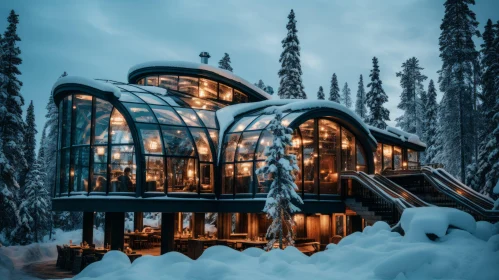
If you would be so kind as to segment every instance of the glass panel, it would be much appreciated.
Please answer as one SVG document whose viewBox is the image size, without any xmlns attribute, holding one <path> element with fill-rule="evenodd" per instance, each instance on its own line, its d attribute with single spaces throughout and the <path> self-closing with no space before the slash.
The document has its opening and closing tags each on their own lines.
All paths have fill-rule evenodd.
<svg viewBox="0 0 499 280">
<path fill-rule="evenodd" d="M 236 103 L 247 103 L 248 101 L 248 96 L 243 93 L 235 89 L 234 90 L 233 102 Z"/>
<path fill-rule="evenodd" d="M 247 126 L 246 130 L 255 130 L 262 129 L 266 128 L 270 121 L 275 118 L 275 115 L 263 115 L 256 119 L 248 128 Z"/>
<path fill-rule="evenodd" d="M 211 128 L 217 128 L 216 119 L 216 114 L 214 111 L 196 110 L 198 116 L 203 122 L 206 127 Z"/>
<path fill-rule="evenodd" d="M 220 83 L 219 86 L 219 99 L 222 100 L 226 101 L 231 102 L 233 98 L 233 92 L 231 87 L 225 85 Z"/>
<path fill-rule="evenodd" d="M 287 126 L 297 118 L 303 114 L 305 112 L 295 112 L 287 115 L 282 119 L 281 123 L 285 126 Z"/>
<path fill-rule="evenodd" d="M 72 148 L 72 161 L 75 163 L 71 172 L 71 176 L 73 179 L 73 186 L 72 193 L 79 192 L 84 193 L 88 192 L 89 167 L 89 157 L 90 147 L 79 147 L 77 148 Z"/>
<path fill-rule="evenodd" d="M 417 169 L 419 165 L 419 159 L 418 152 L 410 149 L 407 149 L 408 163 L 409 169 Z"/>
<path fill-rule="evenodd" d="M 239 193 L 252 193 L 253 179 L 253 163 L 251 162 L 246 162 L 244 163 L 240 163 L 236 164 L 236 173 L 235 186 L 236 194 Z"/>
<path fill-rule="evenodd" d="M 140 103 L 144 103 L 141 99 L 131 93 L 122 91 L 119 100 L 122 102 L 127 102 Z"/>
<path fill-rule="evenodd" d="M 168 89 L 177 90 L 178 88 L 178 76 L 165 75 L 161 75 L 160 77 L 159 75 L 159 87 L 167 88 Z"/>
<path fill-rule="evenodd" d="M 195 156 L 195 150 L 192 142 L 189 133 L 185 127 L 174 127 L 162 126 L 162 131 L 166 154 L 168 155 L 191 156 Z"/>
<path fill-rule="evenodd" d="M 296 156 L 296 164 L 298 165 L 299 169 L 294 175 L 295 175 L 295 183 L 298 187 L 301 193 L 302 185 L 302 153 L 301 151 L 302 147 L 301 142 L 302 142 L 297 130 L 294 130 L 292 136 L 292 145 L 286 147 L 286 150 L 288 154 L 292 154 Z"/>
<path fill-rule="evenodd" d="M 107 184 L 107 146 L 95 146 L 92 151 L 93 155 L 94 164 L 93 165 L 93 174 L 92 187 L 91 191 L 96 192 L 106 192 Z"/>
<path fill-rule="evenodd" d="M 341 144 L 342 158 L 342 162 L 341 169 L 344 170 L 351 170 L 355 171 L 355 137 L 347 130 L 343 128 L 342 129 L 342 137 Z"/>
<path fill-rule="evenodd" d="M 223 150 L 225 154 L 224 158 L 225 162 L 233 162 L 234 160 L 235 153 L 237 146 L 240 134 L 235 133 L 237 134 L 227 134 L 225 137 L 224 141 L 225 145 L 224 150 Z"/>
<path fill-rule="evenodd" d="M 146 185 L 144 191 L 149 192 L 164 192 L 164 184 L 165 180 L 164 175 L 164 161 L 162 157 L 149 156 L 145 156 L 146 166 Z"/>
<path fill-rule="evenodd" d="M 229 132 L 239 132 L 245 130 L 245 128 L 258 116 L 248 116 L 240 119 L 234 124 Z"/>
<path fill-rule="evenodd" d="M 61 144 L 62 142 L 61 147 L 69 147 L 70 145 L 71 133 L 71 126 L 72 104 L 72 96 L 68 96 L 64 98 L 62 110 L 62 117 Z"/>
<path fill-rule="evenodd" d="M 201 126 L 201 125 L 195 113 L 192 109 L 182 108 L 175 108 L 175 109 L 183 119 L 187 126 Z"/>
<path fill-rule="evenodd" d="M 394 146 L 393 149 L 394 167 L 395 170 L 399 170 L 402 169 L 402 148 L 400 147 Z"/>
<path fill-rule="evenodd" d="M 376 151 L 374 155 L 375 173 L 376 173 L 380 174 L 382 171 L 382 144 L 378 142 Z"/>
<path fill-rule="evenodd" d="M 166 103 L 161 99 L 151 94 L 143 93 L 134 93 L 148 104 L 161 105 L 166 105 Z"/>
<path fill-rule="evenodd" d="M 108 135 L 109 131 L 108 131 L 110 120 L 111 114 L 113 107 L 109 102 L 96 98 L 95 121 L 94 144 L 106 144 L 108 141 Z"/>
<path fill-rule="evenodd" d="M 199 82 L 199 97 L 204 98 L 212 98 L 217 99 L 218 95 L 217 89 L 218 90 L 217 82 L 212 81 L 207 79 L 203 79 L 201 78 Z"/>
<path fill-rule="evenodd" d="M 258 186 L 257 193 L 268 193 L 272 180 L 270 180 L 268 175 L 260 174 L 258 174 L 257 177 L 258 182 Z M 265 166 L 265 162 L 263 161 L 258 161 L 260 162 L 256 162 L 256 170 Z"/>
<path fill-rule="evenodd" d="M 61 195 L 67 195 L 69 187 L 70 181 L 70 149 L 64 149 L 66 150 L 62 150 L 61 165 L 61 175 L 62 179 L 61 186 Z"/>
<path fill-rule="evenodd" d="M 212 161 L 212 155 L 210 146 L 207 135 L 206 134 L 204 130 L 202 129 L 191 128 L 190 131 L 195 143 L 196 143 L 197 149 L 199 156 L 199 160 L 202 161 Z"/>
<path fill-rule="evenodd" d="M 198 78 L 181 76 L 179 78 L 179 91 L 187 93 L 191 95 L 198 96 L 198 88 L 199 90 Z"/>
<path fill-rule="evenodd" d="M 180 106 L 184 106 L 183 102 L 180 102 L 177 98 L 169 96 L 160 96 L 158 97 L 165 101 L 171 106 L 179 107 Z"/>
<path fill-rule="evenodd" d="M 233 194 L 233 187 L 234 169 L 234 165 L 232 164 L 224 164 L 222 167 L 222 172 L 223 176 L 222 181 L 222 193 L 225 194 Z"/>
<path fill-rule="evenodd" d="M 319 157 L 320 187 L 319 194 L 334 194 L 338 193 L 338 171 L 337 160 L 339 149 L 338 144 L 340 128 L 337 124 L 331 121 L 321 119 L 319 122 Z M 352 145 L 352 150 L 353 152 L 354 145 Z"/>
<path fill-rule="evenodd" d="M 245 132 L 242 134 L 242 138 L 238 146 L 237 152 L 236 161 L 246 161 L 253 160 L 256 147 L 261 131 L 253 131 L 251 132 Z"/>
<path fill-rule="evenodd" d="M 195 159 L 189 158 L 167 158 L 168 178 L 168 192 L 197 192 L 197 165 Z"/>
<path fill-rule="evenodd" d="M 357 165 L 356 167 L 357 171 L 361 171 L 366 172 L 367 170 L 366 156 L 363 148 L 359 142 L 357 140 L 356 145 L 356 149 Z"/>
<path fill-rule="evenodd" d="M 194 97 L 179 97 L 181 100 L 188 104 L 191 108 L 198 109 L 212 110 L 215 111 L 225 107 L 226 106 L 222 104 L 217 102 L 206 100 L 201 99 Z"/>
<path fill-rule="evenodd" d="M 139 85 L 144 85 L 144 79 L 140 79 L 137 83 Z"/>
<path fill-rule="evenodd" d="M 172 108 L 165 106 L 156 106 L 152 105 L 151 107 L 157 118 L 160 124 L 161 124 L 184 125 L 176 113 Z"/>
<path fill-rule="evenodd" d="M 383 144 L 383 170 L 392 169 L 392 146 Z"/>
<path fill-rule="evenodd" d="M 162 144 L 158 127 L 154 126 L 141 126 L 139 129 L 142 141 L 143 149 L 144 153 L 147 154 L 163 154 Z"/>
<path fill-rule="evenodd" d="M 137 104 L 127 103 L 123 103 L 130 113 L 135 122 L 157 123 L 155 118 L 150 110 L 147 105 Z"/>
<path fill-rule="evenodd" d="M 304 193 L 316 193 L 317 191 L 315 185 L 317 180 L 316 178 L 317 174 L 316 169 L 316 163 L 317 151 L 315 150 L 314 131 L 314 120 L 308 120 L 299 127 L 300 131 L 302 135 L 303 149 L 304 165 L 303 169 L 304 181 Z"/>
<path fill-rule="evenodd" d="M 135 192 L 136 180 L 136 162 L 135 155 L 134 146 L 130 145 L 123 145 L 119 146 L 113 146 L 111 153 L 111 183 L 110 187 L 109 192 Z"/>
<path fill-rule="evenodd" d="M 258 160 L 262 160 L 266 159 L 266 156 L 264 154 L 265 148 L 271 145 L 273 141 L 273 136 L 269 131 L 265 130 L 264 130 L 262 135 L 260 138 L 258 145 L 256 159 Z"/>
<path fill-rule="evenodd" d="M 146 85 L 151 86 L 158 86 L 158 78 L 157 76 L 153 76 L 151 77 L 147 77 L 146 80 Z"/>
<path fill-rule="evenodd" d="M 111 117 L 111 131 L 112 143 L 115 144 L 129 144 L 133 143 L 133 141 L 131 133 L 126 121 L 121 113 L 116 109 L 114 109 L 112 114 Z"/>
<path fill-rule="evenodd" d="M 73 138 L 73 144 L 78 145 L 86 144 L 90 144 L 91 127 L 92 109 L 92 97 L 87 95 L 75 95 L 73 106 L 75 110 L 75 128 Z"/>
<path fill-rule="evenodd" d="M 212 193 L 214 188 L 213 189 L 214 183 L 214 171 L 213 164 L 204 163 L 200 163 L 200 181 L 201 179 L 200 185 L 201 187 L 200 192 L 203 193 Z"/>
<path fill-rule="evenodd" d="M 219 142 L 218 139 L 218 134 L 219 134 L 218 130 L 208 129 L 209 135 L 212 141 L 216 152 L 218 149 Z"/>
</svg>

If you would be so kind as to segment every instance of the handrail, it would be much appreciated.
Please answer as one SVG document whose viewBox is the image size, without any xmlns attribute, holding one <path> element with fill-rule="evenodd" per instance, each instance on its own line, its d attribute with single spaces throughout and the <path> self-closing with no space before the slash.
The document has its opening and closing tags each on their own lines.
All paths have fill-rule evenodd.
<svg viewBox="0 0 499 280">
<path fill-rule="evenodd" d="M 419 198 L 419 197 L 408 191 L 404 188 L 387 178 L 382 175 L 378 174 L 374 174 L 374 179 L 379 181 L 385 186 L 389 188 L 396 193 L 401 196 L 407 201 L 413 205 L 417 207 L 426 207 L 435 206 L 433 205 L 428 203 Z"/>
<path fill-rule="evenodd" d="M 489 208 L 493 208 L 494 202 L 494 200 L 489 197 L 487 197 L 482 194 L 478 192 L 477 192 L 464 184 L 448 173 L 448 172 L 441 168 L 436 169 L 436 171 L 443 177 L 452 182 L 459 187 L 464 191 L 469 194 L 474 196 L 476 199 L 481 201 L 487 205 L 485 206 L 492 206 Z"/>
<path fill-rule="evenodd" d="M 422 173 L 425 179 L 434 187 L 451 198 L 458 203 L 486 218 L 493 220 L 499 220 L 499 211 L 495 210 L 492 210 L 493 204 L 485 200 L 481 196 L 477 196 L 471 189 L 465 188 L 456 183 L 445 175 L 430 167 L 422 167 Z"/>
</svg>

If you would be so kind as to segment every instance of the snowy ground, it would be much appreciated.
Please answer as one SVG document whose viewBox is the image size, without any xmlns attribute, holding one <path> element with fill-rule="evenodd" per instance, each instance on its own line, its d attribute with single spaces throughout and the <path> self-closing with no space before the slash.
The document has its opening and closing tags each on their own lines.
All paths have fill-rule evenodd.
<svg viewBox="0 0 499 280">
<path fill-rule="evenodd" d="M 145 256 L 130 264 L 128 257 L 121 252 L 113 251 L 105 255 L 103 260 L 92 264 L 79 274 L 74 279 L 176 279 L 180 280 L 185 279 L 285 279 L 289 280 L 298 279 L 393 279 L 397 280 L 410 279 L 462 279 L 495 280 L 499 279 L 499 224 L 492 225 L 486 222 L 475 222 L 471 216 L 456 209 L 432 207 L 406 210 L 402 216 L 401 225 L 405 232 L 404 236 L 392 231 L 386 223 L 380 221 L 371 227 L 366 227 L 362 233 L 358 232 L 343 239 L 338 245 L 330 244 L 326 251 L 307 257 L 292 247 L 267 253 L 259 249 L 253 248 L 239 252 L 226 247 L 216 246 L 209 248 L 198 260 L 194 261 L 179 253 L 174 252 L 159 256 Z M 56 258 L 55 244 L 67 242 L 70 238 L 77 243 L 81 232 L 77 231 L 69 233 L 61 233 L 56 237 L 57 241 L 20 247 L 8 247 L 0 248 L 0 279 L 29 279 L 17 277 L 19 268 L 30 262 Z M 102 232 L 93 232 L 96 237 L 102 236 Z M 436 241 L 431 241 L 426 234 L 430 234 Z"/>
</svg>

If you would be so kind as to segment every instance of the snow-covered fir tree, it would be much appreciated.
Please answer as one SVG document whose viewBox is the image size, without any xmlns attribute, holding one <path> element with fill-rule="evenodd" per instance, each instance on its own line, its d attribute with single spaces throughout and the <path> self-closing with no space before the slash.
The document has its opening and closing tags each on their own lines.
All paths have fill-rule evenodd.
<svg viewBox="0 0 499 280">
<path fill-rule="evenodd" d="M 299 40 L 297 34 L 298 31 L 296 27 L 295 13 L 292 9 L 288 16 L 287 31 L 286 37 L 281 41 L 283 49 L 279 61 L 281 64 L 281 68 L 278 72 L 280 82 L 278 90 L 278 94 L 281 99 L 307 99 L 306 95 L 304 91 L 304 87 L 302 81 L 302 72 L 300 58 L 300 51 Z"/>
<path fill-rule="evenodd" d="M 358 116 L 363 120 L 367 117 L 366 100 L 366 95 L 363 81 L 363 77 L 361 74 L 359 80 L 358 84 L 358 88 L 356 96 L 355 111 Z"/>
<path fill-rule="evenodd" d="M 228 53 L 224 53 L 224 54 L 223 58 L 219 61 L 219 68 L 227 70 L 231 72 L 233 72 L 233 69 L 230 64 L 231 62 L 230 57 Z"/>
<path fill-rule="evenodd" d="M 352 107 L 351 92 L 350 88 L 348 87 L 348 83 L 345 82 L 344 86 L 342 90 L 342 94 L 341 99 L 342 104 L 346 106 L 347 108 L 351 108 Z"/>
<path fill-rule="evenodd" d="M 275 94 L 274 93 L 274 91 L 273 87 L 269 86 L 270 85 L 267 85 L 264 90 L 266 92 L 271 95 Z"/>
<path fill-rule="evenodd" d="M 26 112 L 25 130 L 24 141 L 24 148 L 25 158 L 28 165 L 28 169 L 23 173 L 21 177 L 20 182 L 21 187 L 24 186 L 25 179 L 26 175 L 29 171 L 30 166 L 36 159 L 36 155 L 35 151 L 36 147 L 36 140 L 35 138 L 37 133 L 35 121 L 34 108 L 33 101 L 31 101 Z"/>
<path fill-rule="evenodd" d="M 47 177 L 46 175 L 45 185 L 50 194 L 51 190 L 55 184 L 56 170 L 57 146 L 52 143 L 57 143 L 58 139 L 59 132 L 58 121 L 58 109 L 54 102 L 52 94 L 50 94 L 49 99 L 46 106 L 47 111 L 45 115 L 46 120 L 44 128 L 44 131 L 46 131 L 46 141 L 42 144 L 41 142 L 40 144 L 43 148 L 45 156 L 45 160 L 44 164 Z"/>
<path fill-rule="evenodd" d="M 264 83 L 261 79 L 256 83 L 254 85 L 263 90 L 264 90 L 266 86 L 265 85 Z"/>
<path fill-rule="evenodd" d="M 403 115 L 395 119 L 398 127 L 407 132 L 417 134 L 421 137 L 423 136 L 421 129 L 423 112 L 419 112 L 421 102 L 420 89 L 422 89 L 422 82 L 428 78 L 420 72 L 425 68 L 420 67 L 418 58 L 413 57 L 402 63 L 402 71 L 396 73 L 396 77 L 400 77 L 400 84 L 402 88 L 402 92 L 400 95 L 400 101 L 397 107 L 404 111 Z"/>
<path fill-rule="evenodd" d="M 424 127 L 426 128 L 425 131 L 424 140 L 427 146 L 425 153 L 425 157 L 424 162 L 428 164 L 431 163 L 436 163 L 435 161 L 437 152 L 438 122 L 438 105 L 436 99 L 437 95 L 433 80 L 430 80 L 428 88 L 427 101 L 425 106 Z"/>
<path fill-rule="evenodd" d="M 303 204 L 301 197 L 296 192 L 298 188 L 295 183 L 294 172 L 299 171 L 296 156 L 291 154 L 286 154 L 286 147 L 291 145 L 292 133 L 292 129 L 286 127 L 281 124 L 282 118 L 281 112 L 276 112 L 275 118 L 272 120 L 267 128 L 273 135 L 273 141 L 271 145 L 265 148 L 264 155 L 266 156 L 265 165 L 256 171 L 257 174 L 261 174 L 268 178 L 272 179 L 265 206 L 263 210 L 267 215 L 267 218 L 273 220 L 267 231 L 267 237 L 269 241 L 267 245 L 267 249 L 273 248 L 274 244 L 278 242 L 280 250 L 286 245 L 295 245 L 293 240 L 294 234 L 293 230 L 294 222 L 292 214 L 300 210 L 297 206 L 294 205 L 293 201 Z"/>
<path fill-rule="evenodd" d="M 439 38 L 440 56 L 443 63 L 439 75 L 440 90 L 443 94 L 440 111 L 441 117 L 440 122 L 442 126 L 443 148 L 442 159 L 446 169 L 452 174 L 459 177 L 464 181 L 466 166 L 471 163 L 474 149 L 473 120 L 474 115 L 473 108 L 473 97 L 474 67 L 478 54 L 472 37 L 479 35 L 475 14 L 468 6 L 474 4 L 474 0 L 448 0 L 444 3 L 445 14 L 440 27 L 441 33 Z"/>
<path fill-rule="evenodd" d="M 325 95 L 323 89 L 323 88 L 324 87 L 320 86 L 318 91 L 317 94 L 317 99 L 319 100 L 323 100 L 325 99 Z"/>
<path fill-rule="evenodd" d="M 389 110 L 383 107 L 383 104 L 387 102 L 388 98 L 383 89 L 382 84 L 379 75 L 380 72 L 378 64 L 378 59 L 374 56 L 372 60 L 373 64 L 373 68 L 370 74 L 371 81 L 366 87 L 370 88 L 366 96 L 366 103 L 369 109 L 369 114 L 366 121 L 370 125 L 384 130 L 387 126 L 386 121 L 390 120 L 389 115 Z"/>
<path fill-rule="evenodd" d="M 340 93 L 337 77 L 335 73 L 333 73 L 331 80 L 331 84 L 329 97 L 328 99 L 329 101 L 333 101 L 339 103 L 340 103 Z"/>
<path fill-rule="evenodd" d="M 261 89 L 268 93 L 268 94 L 273 95 L 274 91 L 272 87 L 268 85 L 264 85 L 266 84 L 260 79 L 256 84 L 255 82 L 255 86 L 256 86 Z"/>
</svg>

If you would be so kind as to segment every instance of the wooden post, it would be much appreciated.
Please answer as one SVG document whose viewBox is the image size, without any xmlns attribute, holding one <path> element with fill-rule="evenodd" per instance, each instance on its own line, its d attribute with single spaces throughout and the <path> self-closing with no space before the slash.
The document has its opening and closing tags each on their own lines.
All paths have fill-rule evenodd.
<svg viewBox="0 0 499 280">
<path fill-rule="evenodd" d="M 254 238 L 258 237 L 259 233 L 259 229 L 258 218 L 257 214 L 252 213 L 248 213 L 247 215 L 248 227 L 248 237 L 250 238 Z"/>
<path fill-rule="evenodd" d="M 295 228 L 295 232 L 296 238 L 305 238 L 306 236 L 306 231 L 305 214 L 294 214 L 294 220 L 296 225 Z"/>
<path fill-rule="evenodd" d="M 196 238 L 198 238 L 198 235 L 204 235 L 205 217 L 205 213 L 194 213 L 194 217 L 193 236 L 191 237 Z"/>
<path fill-rule="evenodd" d="M 219 212 L 218 214 L 217 223 L 217 235 L 219 239 L 228 239 L 230 238 L 231 230 L 231 213 L 223 213 Z"/>
<path fill-rule="evenodd" d="M 84 212 L 83 215 L 83 221 L 82 238 L 82 242 L 86 242 L 89 244 L 93 244 L 93 232 L 94 216 L 94 212 Z"/>
<path fill-rule="evenodd" d="M 312 215 L 306 217 L 306 222 L 307 238 L 313 238 L 316 242 L 320 242 L 320 217 L 317 215 L 312 214 Z"/>
<path fill-rule="evenodd" d="M 140 232 L 142 231 L 144 226 L 143 225 L 143 212 L 134 212 L 134 230 L 138 230 Z"/>
<path fill-rule="evenodd" d="M 330 237 L 332 237 L 331 219 L 329 214 L 321 214 L 320 217 L 320 241 L 321 245 L 326 245 L 330 243 Z"/>
<path fill-rule="evenodd" d="M 162 213 L 161 216 L 162 221 L 161 226 L 161 254 L 164 254 L 169 252 L 174 251 L 174 245 L 175 223 L 175 213 Z"/>
<path fill-rule="evenodd" d="M 123 212 L 112 212 L 111 215 L 112 216 L 111 220 L 111 248 L 112 250 L 116 250 L 120 249 L 123 250 L 124 244 L 124 223 L 125 213 Z"/>
</svg>

